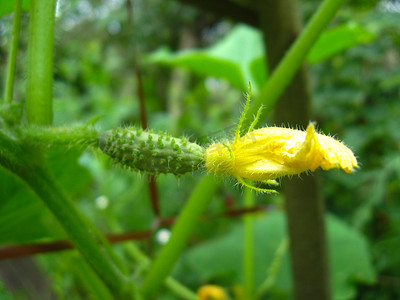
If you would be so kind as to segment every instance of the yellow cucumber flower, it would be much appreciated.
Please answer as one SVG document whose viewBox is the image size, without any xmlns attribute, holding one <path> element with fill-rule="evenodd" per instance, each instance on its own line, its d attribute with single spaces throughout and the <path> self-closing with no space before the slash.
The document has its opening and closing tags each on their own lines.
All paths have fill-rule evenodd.
<svg viewBox="0 0 400 300">
<path fill-rule="evenodd" d="M 276 127 L 269 127 L 253 130 L 261 113 L 261 108 L 249 129 L 248 133 L 240 138 L 240 130 L 249 106 L 250 96 L 248 96 L 246 105 L 237 128 L 234 141 L 230 143 L 215 143 L 208 147 L 205 154 L 205 166 L 209 172 L 220 175 L 234 175 L 240 183 L 256 191 L 276 193 L 275 190 L 258 188 L 246 183 L 244 178 L 269 184 L 278 184 L 274 179 L 287 175 L 293 175 L 308 171 L 313 171 L 319 167 L 326 171 L 335 168 L 343 169 L 347 173 L 353 173 L 358 166 L 357 161 L 352 151 L 343 144 L 331 137 L 316 133 L 314 124 L 310 123 L 305 131 Z"/>
<path fill-rule="evenodd" d="M 225 290 L 222 288 L 216 285 L 206 285 L 202 287 L 198 290 L 197 294 L 200 300 L 228 300 L 229 298 Z"/>
</svg>

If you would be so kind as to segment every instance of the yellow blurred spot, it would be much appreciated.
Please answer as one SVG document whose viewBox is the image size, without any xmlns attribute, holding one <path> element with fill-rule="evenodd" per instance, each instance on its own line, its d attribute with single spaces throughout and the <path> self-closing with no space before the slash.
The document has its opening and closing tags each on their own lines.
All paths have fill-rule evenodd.
<svg viewBox="0 0 400 300">
<path fill-rule="evenodd" d="M 206 286 L 202 286 L 198 291 L 197 294 L 200 300 L 228 300 L 229 298 L 225 290 L 222 288 L 218 286 L 214 285 L 204 285 Z"/>
</svg>

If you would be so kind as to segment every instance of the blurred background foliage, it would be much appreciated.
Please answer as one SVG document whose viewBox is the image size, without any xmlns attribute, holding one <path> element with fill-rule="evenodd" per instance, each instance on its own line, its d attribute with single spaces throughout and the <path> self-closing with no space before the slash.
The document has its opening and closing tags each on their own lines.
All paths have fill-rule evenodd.
<svg viewBox="0 0 400 300">
<path fill-rule="evenodd" d="M 185 136 L 204 145 L 213 140 L 231 138 L 243 102 L 248 80 L 252 81 L 255 95 L 268 76 L 261 34 L 255 29 L 243 24 L 235 24 L 172 0 L 134 0 L 132 14 L 126 13 L 130 1 L 58 0 L 56 27 L 54 100 L 55 125 L 65 125 L 87 122 L 97 116 L 103 116 L 96 125 L 103 130 L 130 124 L 140 125 L 136 71 L 140 67 L 150 128 Z M 396 1 L 359 0 L 348 2 L 308 55 L 312 89 L 314 118 L 323 132 L 333 134 L 345 142 L 357 155 L 361 168 L 354 176 L 332 171 L 323 173 L 323 191 L 327 206 L 330 256 L 334 299 L 400 299 L 400 154 L 400 3 Z M 105 233 L 153 229 L 153 238 L 137 243 L 151 256 L 155 256 L 165 241 L 165 231 L 155 223 L 145 177 L 113 166 L 101 152 L 55 149 L 48 153 L 47 163 L 54 175 L 79 207 Z M 242 242 L 243 228 L 239 218 L 226 218 L 226 210 L 242 207 L 242 190 L 226 179 L 209 209 L 211 217 L 201 223 L 173 273 L 176 278 L 193 289 L 207 283 L 223 285 L 233 294 L 240 295 Z M 43 290 L 32 286 L 28 275 L 21 277 L 18 286 L 10 281 L 11 271 L 22 272 L 9 262 L 0 262 L 0 299 L 88 299 L 113 299 L 107 289 L 74 251 L 39 256 L 33 260 L 44 277 Z M 65 238 L 65 234 L 36 196 L 14 177 L 0 167 L 0 245 L 21 244 Z M 257 204 L 264 208 L 256 218 L 255 230 L 256 284 L 265 280 L 274 253 L 285 235 L 281 196 L 257 195 Z M 169 218 L 178 215 L 202 171 L 177 178 L 170 175 L 159 176 L 157 180 L 162 217 Z M 12 1 L 0 1 L 0 47 L 1 69 L 5 70 L 12 23 Z M 285 252 L 267 299 L 287 299 L 291 289 L 288 257 Z M 25 100 L 24 79 L 29 17 L 23 14 L 15 99 L 21 102 Z M 135 265 L 128 242 L 114 247 L 133 270 Z M 321 1 L 303 0 L 299 3 L 306 22 Z M 168 291 L 164 290 L 159 299 L 175 299 Z M 5 72 L 0 72 L 0 83 L 4 83 Z"/>
</svg>

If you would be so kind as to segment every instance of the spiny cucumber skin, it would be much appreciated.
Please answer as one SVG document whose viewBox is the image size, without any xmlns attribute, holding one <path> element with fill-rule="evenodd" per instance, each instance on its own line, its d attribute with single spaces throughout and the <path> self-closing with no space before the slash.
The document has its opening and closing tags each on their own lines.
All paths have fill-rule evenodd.
<svg viewBox="0 0 400 300">
<path fill-rule="evenodd" d="M 186 138 L 177 138 L 161 133 L 158 134 L 132 127 L 128 127 L 108 131 L 99 136 L 99 146 L 101 150 L 122 166 L 127 167 L 134 170 L 143 171 L 150 174 L 169 173 L 179 175 L 196 170 L 203 164 L 204 148 L 194 143 L 188 142 Z"/>
</svg>

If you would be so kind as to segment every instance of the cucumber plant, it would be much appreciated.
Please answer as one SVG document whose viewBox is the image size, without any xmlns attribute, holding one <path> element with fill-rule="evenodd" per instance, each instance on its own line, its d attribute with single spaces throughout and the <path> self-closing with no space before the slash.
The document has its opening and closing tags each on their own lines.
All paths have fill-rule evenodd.
<svg viewBox="0 0 400 300">
<path fill-rule="evenodd" d="M 44 160 L 46 149 L 55 145 L 84 148 L 89 147 L 99 148 L 116 163 L 131 170 L 152 174 L 170 173 L 178 176 L 198 170 L 207 170 L 211 173 L 234 175 L 243 186 L 262 192 L 271 191 L 254 187 L 246 179 L 254 179 L 257 169 L 244 170 L 246 163 L 241 167 L 237 156 L 239 145 L 249 144 L 257 131 L 253 131 L 261 113 L 260 109 L 247 135 L 240 137 L 240 130 L 250 104 L 249 96 L 233 142 L 227 141 L 210 145 L 208 149 L 183 137 L 174 137 L 165 133 L 156 133 L 136 127 L 117 128 L 110 131 L 102 132 L 89 125 L 53 127 L 53 65 L 55 13 L 56 0 L 30 0 L 30 15 L 26 94 L 25 106 L 15 104 L 13 92 L 22 0 L 15 0 L 13 40 L 10 50 L 4 101 L 2 103 L 0 125 L 0 165 L 22 179 L 55 216 L 75 246 L 100 278 L 111 290 L 114 295 L 122 299 L 151 299 L 163 284 L 184 299 L 196 299 L 204 297 L 204 289 L 197 295 L 169 276 L 201 216 L 206 209 L 219 185 L 218 179 L 212 174 L 205 175 L 197 185 L 174 225 L 170 240 L 153 262 L 142 253 L 135 251 L 136 258 L 147 266 L 144 278 L 132 279 L 124 263 L 111 247 L 98 228 L 79 211 L 68 195 L 60 186 L 46 167 Z M 271 105 L 276 102 L 304 60 L 306 55 L 315 41 L 340 7 L 342 0 L 325 0 L 305 30 L 263 88 L 252 110 L 257 110 L 265 99 Z M 332 167 L 343 168 L 343 160 L 351 160 L 346 166 L 350 170 L 357 165 L 347 148 L 332 149 L 320 135 L 316 134 L 312 125 L 307 133 L 286 129 L 289 137 L 279 150 L 281 158 L 293 155 L 294 160 L 287 159 L 294 166 L 297 158 L 304 158 L 311 149 L 320 149 L 321 161 L 329 161 Z M 290 173 L 273 173 L 271 177 L 259 179 L 270 184 L 277 183 L 269 180 L 285 175 L 298 173 L 321 166 L 307 157 L 309 165 Z M 241 155 L 249 157 L 266 150 L 264 145 L 256 144 Z M 282 148 L 295 144 L 294 153 L 282 153 Z M 252 162 L 252 169 L 259 162 L 265 162 L 264 157 Z M 251 270 L 251 259 L 246 258 L 247 270 Z M 246 246 L 251 257 L 251 238 Z M 253 293 L 249 288 L 246 292 L 249 300 Z M 251 235 L 251 226 L 247 226 L 246 235 Z M 282 162 L 282 167 L 287 168 L 286 162 Z M 225 171 L 228 164 L 230 172 Z M 268 149 L 273 154 L 275 149 Z M 342 155 L 344 149 L 347 156 Z M 282 137 L 280 132 L 276 137 Z"/>
</svg>

